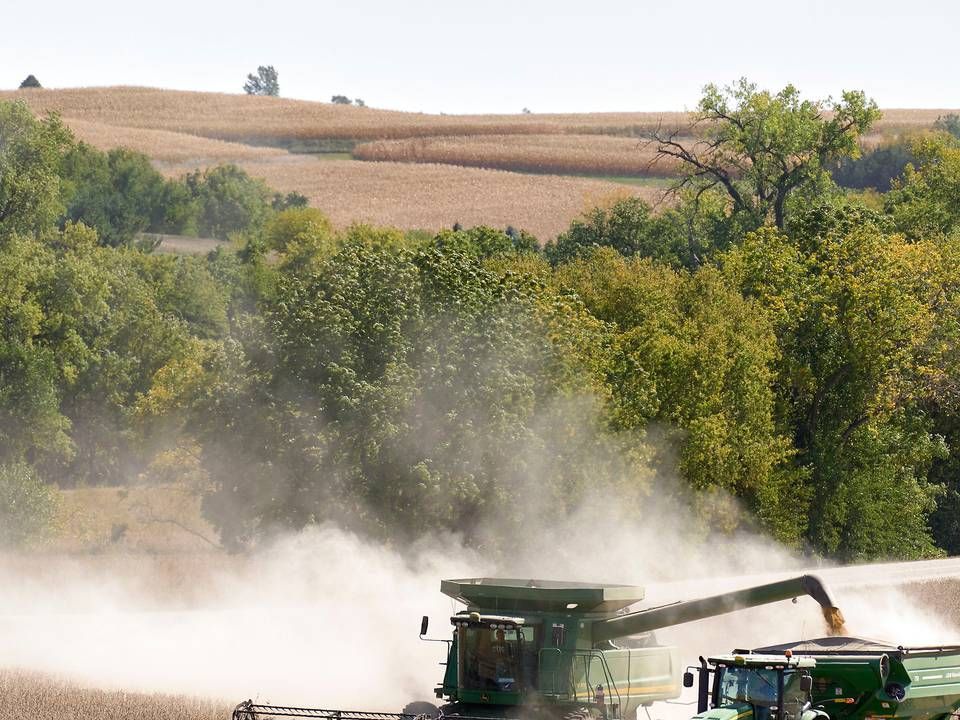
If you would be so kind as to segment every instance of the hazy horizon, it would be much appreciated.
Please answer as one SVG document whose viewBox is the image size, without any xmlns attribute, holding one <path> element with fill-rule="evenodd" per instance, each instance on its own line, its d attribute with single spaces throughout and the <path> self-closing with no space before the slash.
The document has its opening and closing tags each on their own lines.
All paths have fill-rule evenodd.
<svg viewBox="0 0 960 720">
<path fill-rule="evenodd" d="M 586 7 L 564 2 L 492 0 L 483 7 L 417 0 L 401 5 L 375 0 L 363 0 L 350 4 L 283 0 L 268 7 L 256 0 L 239 0 L 228 5 L 171 0 L 163 6 L 132 7 L 116 0 L 93 0 L 82 5 L 55 0 L 43 10 L 57 20 L 41 32 L 8 32 L 0 49 L 0 88 L 15 88 L 30 73 L 48 88 L 128 85 L 240 94 L 246 75 L 261 65 L 272 65 L 278 70 L 281 97 L 325 101 L 336 94 L 362 98 L 370 107 L 409 111 L 461 113 L 576 112 L 676 111 L 693 108 L 706 83 L 727 84 L 744 75 L 764 88 L 778 89 L 791 82 L 808 97 L 820 98 L 859 88 L 885 108 L 947 108 L 960 106 L 960 95 L 949 92 L 958 64 L 953 49 L 953 29 L 960 24 L 960 6 L 947 0 L 917 0 L 909 5 L 882 0 L 852 0 L 840 6 L 823 0 L 804 0 L 784 6 L 749 0 L 719 5 L 701 0 L 686 2 L 682 16 L 664 14 L 654 2 L 599 0 Z M 16 4 L 4 9 L 8 28 L 36 26 L 35 6 Z"/>
</svg>

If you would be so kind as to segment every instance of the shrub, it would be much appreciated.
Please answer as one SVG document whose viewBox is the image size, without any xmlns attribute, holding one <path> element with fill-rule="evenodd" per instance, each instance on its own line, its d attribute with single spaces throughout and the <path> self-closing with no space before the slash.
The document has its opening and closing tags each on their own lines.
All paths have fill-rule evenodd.
<svg viewBox="0 0 960 720">
<path fill-rule="evenodd" d="M 843 187 L 859 189 L 873 188 L 881 192 L 887 192 L 895 179 L 902 177 L 907 164 L 917 162 L 909 140 L 901 140 L 875 148 L 865 153 L 859 158 L 845 158 L 838 162 L 831 172 L 834 182 Z"/>
<path fill-rule="evenodd" d="M 29 465 L 22 463 L 0 465 L 0 547 L 20 546 L 39 537 L 52 528 L 59 506 L 59 494 L 55 488 L 44 484 Z"/>
<path fill-rule="evenodd" d="M 271 204 L 274 195 L 262 180 L 252 178 L 246 172 L 234 165 L 222 165 L 202 172 L 197 171 L 186 176 L 185 184 L 198 205 L 197 229 L 201 236 L 226 240 L 231 233 L 244 231 L 259 232 L 272 211 Z"/>
</svg>

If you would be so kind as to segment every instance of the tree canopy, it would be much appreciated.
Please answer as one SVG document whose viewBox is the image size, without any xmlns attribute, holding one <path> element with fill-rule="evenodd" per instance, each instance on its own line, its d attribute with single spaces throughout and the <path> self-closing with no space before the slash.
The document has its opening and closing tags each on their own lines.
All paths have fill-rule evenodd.
<svg viewBox="0 0 960 720">
<path fill-rule="evenodd" d="M 728 197 L 733 212 L 754 228 L 770 220 L 777 228 L 783 228 L 791 196 L 808 191 L 814 191 L 828 181 L 827 167 L 843 157 L 856 157 L 859 152 L 858 138 L 880 117 L 876 104 L 859 91 L 844 92 L 838 102 L 828 98 L 823 101 L 804 100 L 797 89 L 790 84 L 774 95 L 741 78 L 735 85 L 722 88 L 712 84 L 706 86 L 694 117 L 693 127 L 702 134 L 693 142 L 682 141 L 679 130 L 670 133 L 658 131 L 651 138 L 658 154 L 680 162 L 683 176 L 679 186 L 692 188 L 698 195 L 716 189 Z"/>
<path fill-rule="evenodd" d="M 188 454 L 205 515 L 227 546 L 241 548 L 276 533 L 331 521 L 385 541 L 408 542 L 429 531 L 458 532 L 489 554 L 508 553 L 534 512 L 564 521 L 596 501 L 631 509 L 629 521 L 645 522 L 676 507 L 692 513 L 691 533 L 704 539 L 741 530 L 760 531 L 788 546 L 832 558 L 926 557 L 960 548 L 960 480 L 960 245 L 957 142 L 942 131 L 917 137 L 903 177 L 869 203 L 836 190 L 826 173 L 876 113 L 862 95 L 848 92 L 840 103 L 808 103 L 789 88 L 774 96 L 744 83 L 728 91 L 708 89 L 700 108 L 707 133 L 696 157 L 719 173 L 690 171 L 674 204 L 655 209 L 636 198 L 620 198 L 585 211 L 554 242 L 543 245 L 520 228 L 455 227 L 435 233 L 358 225 L 340 229 L 296 192 L 282 195 L 233 165 L 211 168 L 165 180 L 143 156 L 123 149 L 104 153 L 77 142 L 55 116 L 37 120 L 21 103 L 0 103 L 0 459 L 0 543 L 24 543 L 41 533 L 57 508 L 52 483 L 120 484 L 149 472 L 158 457 Z M 141 234 L 176 228 L 232 240 L 205 257 L 159 255 Z M 739 207 L 723 176 L 745 203 Z"/>
<path fill-rule="evenodd" d="M 278 73 L 271 64 L 270 66 L 258 66 L 256 73 L 248 73 L 247 80 L 244 84 L 243 89 L 248 95 L 271 96 L 279 96 L 279 92 Z"/>
</svg>

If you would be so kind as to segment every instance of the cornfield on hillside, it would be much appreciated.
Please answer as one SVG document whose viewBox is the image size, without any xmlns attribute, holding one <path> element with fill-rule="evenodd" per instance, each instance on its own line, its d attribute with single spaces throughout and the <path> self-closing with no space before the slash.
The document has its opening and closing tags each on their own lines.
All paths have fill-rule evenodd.
<svg viewBox="0 0 960 720">
<path fill-rule="evenodd" d="M 550 134 L 576 132 L 620 134 L 636 134 L 659 126 L 677 127 L 687 122 L 687 114 L 679 112 L 560 114 L 476 115 L 445 115 L 393 111 L 271 97 L 192 92 L 130 87 L 110 87 L 60 90 L 0 91 L 0 100 L 22 99 L 37 112 L 57 111 L 64 117 L 125 127 L 157 129 L 194 134 L 219 139 L 250 142 L 271 142 L 321 138 L 364 139 L 397 138 L 459 134 Z"/>
<path fill-rule="evenodd" d="M 552 134 L 602 134 L 638 136 L 659 126 L 668 129 L 688 127 L 691 117 L 685 112 L 636 112 L 557 114 L 476 115 L 448 115 L 392 111 L 270 97 L 179 91 L 134 87 L 107 87 L 54 90 L 0 91 L 0 100 L 23 99 L 37 112 L 58 111 L 63 117 L 122 127 L 156 129 L 235 141 L 276 142 L 307 139 L 336 138 L 355 140 L 459 135 Z M 878 133 L 891 133 L 931 126 L 937 117 L 957 110 L 944 109 L 890 109 L 874 130 Z"/>
</svg>

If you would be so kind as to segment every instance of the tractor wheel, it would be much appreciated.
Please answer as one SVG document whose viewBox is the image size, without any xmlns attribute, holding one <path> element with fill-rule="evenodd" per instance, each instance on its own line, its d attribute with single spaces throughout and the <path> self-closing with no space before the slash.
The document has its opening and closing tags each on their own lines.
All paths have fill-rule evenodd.
<svg viewBox="0 0 960 720">
<path fill-rule="evenodd" d="M 413 701 L 404 706 L 402 713 L 406 715 L 411 715 L 418 719 L 427 719 L 431 720 L 438 717 L 438 707 L 432 703 L 425 701 Z"/>
</svg>

